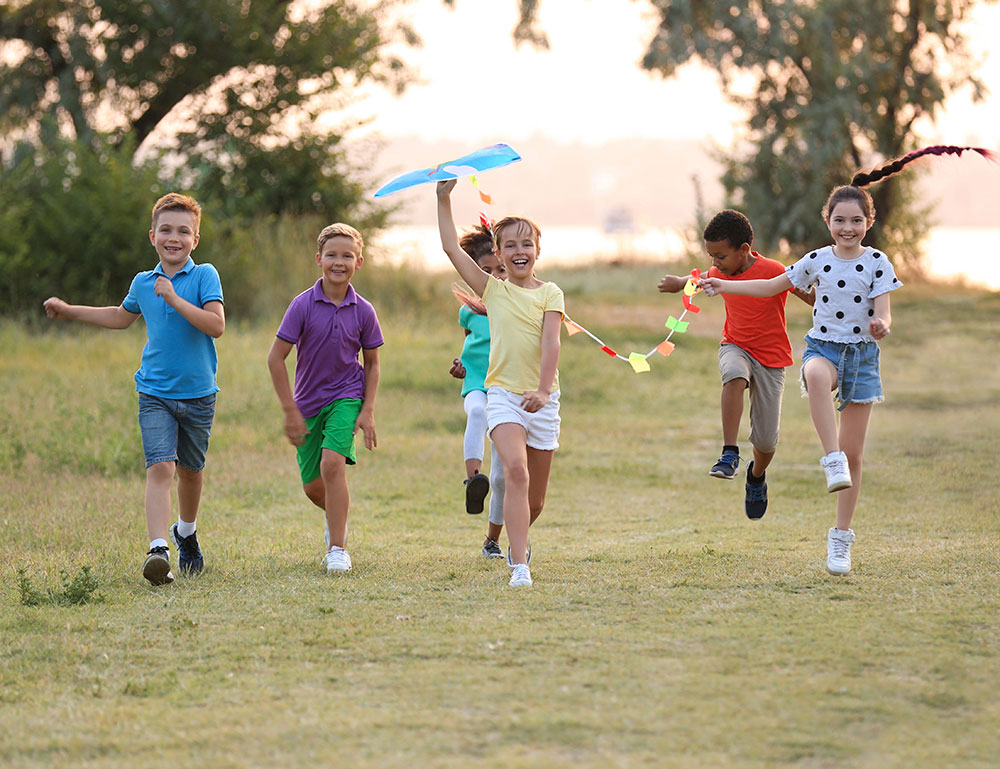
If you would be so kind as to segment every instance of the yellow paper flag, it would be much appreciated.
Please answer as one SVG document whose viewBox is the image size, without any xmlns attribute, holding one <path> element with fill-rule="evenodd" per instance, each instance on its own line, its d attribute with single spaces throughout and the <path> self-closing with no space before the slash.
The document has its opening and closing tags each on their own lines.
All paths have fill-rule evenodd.
<svg viewBox="0 0 1000 769">
<path fill-rule="evenodd" d="M 631 352 L 628 357 L 628 361 L 636 373 L 648 372 L 651 370 L 648 361 L 645 356 L 637 352 Z"/>
<path fill-rule="evenodd" d="M 693 280 L 689 279 L 685 285 L 683 291 L 684 294 L 688 296 L 692 296 L 697 293 L 698 289 L 697 285 L 695 284 Z"/>
</svg>

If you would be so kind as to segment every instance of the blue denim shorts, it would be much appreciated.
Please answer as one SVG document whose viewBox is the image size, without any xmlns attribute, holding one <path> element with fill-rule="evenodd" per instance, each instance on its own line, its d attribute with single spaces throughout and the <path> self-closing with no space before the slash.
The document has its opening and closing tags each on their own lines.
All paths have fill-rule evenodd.
<svg viewBox="0 0 1000 769">
<path fill-rule="evenodd" d="M 173 461 L 191 472 L 199 472 L 203 469 L 215 412 L 216 394 L 194 399 L 177 400 L 139 393 L 139 404 L 138 419 L 147 468 L 155 463 Z"/>
<path fill-rule="evenodd" d="M 837 410 L 843 410 L 849 403 L 869 403 L 882 402 L 884 399 L 880 374 L 879 359 L 880 351 L 877 342 L 841 343 L 815 339 L 807 335 L 805 339 L 806 347 L 802 355 L 802 371 L 801 382 L 803 394 L 807 393 L 803 370 L 806 362 L 813 357 L 820 357 L 830 361 L 837 371 L 838 377 L 836 396 L 839 404 Z"/>
</svg>

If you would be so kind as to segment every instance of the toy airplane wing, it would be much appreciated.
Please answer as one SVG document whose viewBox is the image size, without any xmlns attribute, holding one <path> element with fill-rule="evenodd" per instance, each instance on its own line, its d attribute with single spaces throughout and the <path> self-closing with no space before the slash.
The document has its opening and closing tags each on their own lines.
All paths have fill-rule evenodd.
<svg viewBox="0 0 1000 769">
<path fill-rule="evenodd" d="M 412 171 L 396 177 L 385 184 L 374 193 L 374 198 L 379 198 L 421 184 L 471 176 L 522 160 L 520 156 L 512 147 L 504 143 L 499 143 L 436 166 Z"/>
</svg>

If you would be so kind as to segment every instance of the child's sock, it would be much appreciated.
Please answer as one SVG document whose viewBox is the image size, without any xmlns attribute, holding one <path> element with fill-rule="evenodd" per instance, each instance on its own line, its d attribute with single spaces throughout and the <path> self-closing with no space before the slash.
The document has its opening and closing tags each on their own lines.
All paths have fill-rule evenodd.
<svg viewBox="0 0 1000 769">
<path fill-rule="evenodd" d="M 739 446 L 735 445 L 723 445 L 723 454 L 727 451 L 731 451 L 739 456 Z"/>
<path fill-rule="evenodd" d="M 188 537 L 196 531 L 196 522 L 186 522 L 179 519 L 177 523 L 177 532 L 180 537 Z"/>
<path fill-rule="evenodd" d="M 168 548 L 168 544 L 166 539 L 158 538 L 150 541 L 150 550 L 155 548 L 160 547 Z"/>
</svg>

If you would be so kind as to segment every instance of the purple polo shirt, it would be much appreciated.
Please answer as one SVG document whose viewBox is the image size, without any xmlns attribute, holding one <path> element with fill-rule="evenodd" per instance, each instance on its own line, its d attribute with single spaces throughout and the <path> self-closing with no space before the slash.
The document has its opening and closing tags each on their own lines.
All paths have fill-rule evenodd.
<svg viewBox="0 0 1000 769">
<path fill-rule="evenodd" d="M 339 306 L 325 296 L 320 278 L 312 287 L 294 298 L 287 309 L 276 336 L 297 347 L 294 399 L 304 417 L 311 418 L 336 399 L 363 398 L 365 385 L 364 369 L 359 359 L 359 350 L 378 348 L 384 341 L 374 307 L 349 285 L 345 298 Z"/>
</svg>

